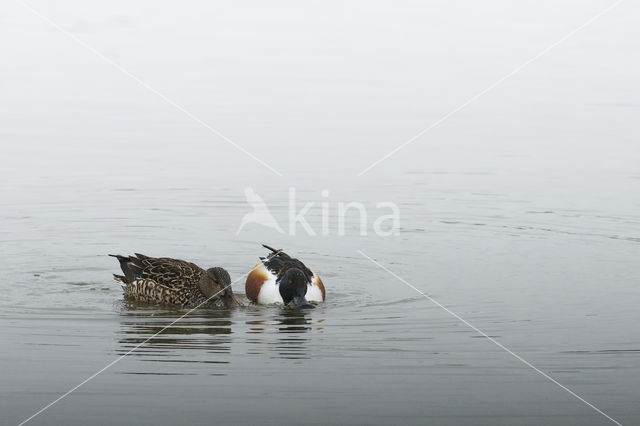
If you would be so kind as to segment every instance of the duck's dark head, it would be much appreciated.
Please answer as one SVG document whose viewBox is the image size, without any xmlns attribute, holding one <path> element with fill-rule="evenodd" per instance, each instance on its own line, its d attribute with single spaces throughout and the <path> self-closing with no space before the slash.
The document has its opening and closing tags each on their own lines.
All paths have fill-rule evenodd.
<svg viewBox="0 0 640 426">
<path fill-rule="evenodd" d="M 218 267 L 214 267 L 207 270 L 201 277 L 199 285 L 200 289 L 205 296 L 213 300 L 217 299 L 221 300 L 225 307 L 229 307 L 233 306 L 237 303 L 233 294 L 233 291 L 231 287 L 231 279 L 229 273 L 224 268 Z"/>
<path fill-rule="evenodd" d="M 301 308 L 315 308 L 306 300 L 307 284 L 307 278 L 301 270 L 296 268 L 292 268 L 287 270 L 281 279 L 279 285 L 279 291 L 282 297 L 284 304 L 286 305 L 293 301 L 296 307 Z"/>
</svg>

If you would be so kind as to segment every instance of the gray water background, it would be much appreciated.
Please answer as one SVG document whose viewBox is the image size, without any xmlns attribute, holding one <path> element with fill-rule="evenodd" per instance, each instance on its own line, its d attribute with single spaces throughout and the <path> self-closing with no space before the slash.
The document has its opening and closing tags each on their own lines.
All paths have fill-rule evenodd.
<svg viewBox="0 0 640 426">
<path fill-rule="evenodd" d="M 604 1 L 522 2 L 250 2 L 232 5 L 219 2 L 48 2 L 31 1 L 36 9 L 282 173 L 279 177 L 57 30 L 16 1 L 6 1 L 0 10 L 0 162 L 0 267 L 0 424 L 16 425 L 187 311 L 126 303 L 111 276 L 118 266 L 106 253 L 141 253 L 187 259 L 204 266 L 224 265 L 236 280 L 255 264 L 265 241 L 301 258 L 325 279 L 327 302 L 308 314 L 274 307 L 247 307 L 230 311 L 197 310 L 31 421 L 30 425 L 141 424 L 414 424 L 469 425 L 610 424 L 606 419 L 362 256 L 367 254 L 622 423 L 640 424 L 640 333 L 639 329 L 640 155 L 637 138 L 640 107 L 639 4 L 626 1 L 360 178 L 357 173 L 611 4 Z M 322 202 L 330 203 L 330 235 L 310 236 L 300 228 L 291 236 L 252 223 L 236 235 L 242 216 L 251 211 L 243 191 L 252 186 L 287 231 L 290 188 L 295 188 L 298 203 L 316 202 L 306 218 L 319 234 Z M 381 201 L 395 202 L 402 212 L 399 236 L 377 237 L 370 228 Z M 368 236 L 361 236 L 355 215 L 348 217 L 346 235 L 337 235 L 337 203 L 361 202 L 368 208 Z M 242 280 L 233 289 L 244 293 Z"/>
</svg>

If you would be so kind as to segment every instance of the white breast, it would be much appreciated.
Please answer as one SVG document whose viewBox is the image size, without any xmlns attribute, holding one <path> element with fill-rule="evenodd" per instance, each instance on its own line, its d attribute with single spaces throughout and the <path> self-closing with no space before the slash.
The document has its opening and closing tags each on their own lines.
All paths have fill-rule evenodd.
<svg viewBox="0 0 640 426">
<path fill-rule="evenodd" d="M 314 302 L 319 303 L 323 302 L 322 293 L 320 289 L 317 285 L 313 284 L 309 284 L 307 288 L 306 299 L 310 302 Z"/>
<path fill-rule="evenodd" d="M 272 304 L 277 303 L 282 304 L 284 303 L 279 291 L 278 285 L 276 283 L 276 277 L 270 274 L 270 279 L 264 282 L 260 289 L 257 300 L 257 303 L 262 304 Z"/>
<path fill-rule="evenodd" d="M 282 297 L 279 291 L 279 287 L 276 283 L 276 276 L 271 276 L 269 280 L 264 282 L 258 295 L 257 302 L 259 304 L 284 304 Z M 308 302 L 322 303 L 323 301 L 322 293 L 319 287 L 315 284 L 309 284 L 307 288 L 306 297 Z"/>
</svg>

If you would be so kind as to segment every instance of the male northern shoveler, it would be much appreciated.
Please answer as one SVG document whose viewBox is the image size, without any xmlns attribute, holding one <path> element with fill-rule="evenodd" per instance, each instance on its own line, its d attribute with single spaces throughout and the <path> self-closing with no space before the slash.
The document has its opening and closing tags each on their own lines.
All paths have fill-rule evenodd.
<svg viewBox="0 0 640 426">
<path fill-rule="evenodd" d="M 319 303 L 325 301 L 325 288 L 320 278 L 301 261 L 291 257 L 285 253 L 263 244 L 263 246 L 272 252 L 266 257 L 260 257 L 261 262 L 254 267 L 247 278 L 245 286 L 246 294 L 251 301 L 261 304 L 269 304 L 278 303 L 286 305 L 293 301 L 296 306 L 302 308 L 314 308 L 309 302 Z"/>
<path fill-rule="evenodd" d="M 231 280 L 227 271 L 219 266 L 205 270 L 192 263 L 181 260 L 169 258 L 155 258 L 136 253 L 135 256 L 109 255 L 118 259 L 124 276 L 114 274 L 114 278 L 121 284 L 125 295 L 139 301 L 166 304 L 186 306 L 222 306 L 229 307 L 237 304 L 231 286 Z"/>
</svg>

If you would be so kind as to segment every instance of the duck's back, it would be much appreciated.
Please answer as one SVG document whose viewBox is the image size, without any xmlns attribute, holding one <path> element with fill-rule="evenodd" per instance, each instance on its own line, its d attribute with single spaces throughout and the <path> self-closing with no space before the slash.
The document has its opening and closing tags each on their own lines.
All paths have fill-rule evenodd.
<svg viewBox="0 0 640 426">
<path fill-rule="evenodd" d="M 139 301 L 155 303 L 182 305 L 194 305 L 207 300 L 199 288 L 200 278 L 205 271 L 193 263 L 177 259 L 167 258 L 155 258 L 136 253 L 134 256 L 111 255 L 118 259 L 124 275 L 113 275 L 122 284 L 124 295 Z"/>
</svg>

